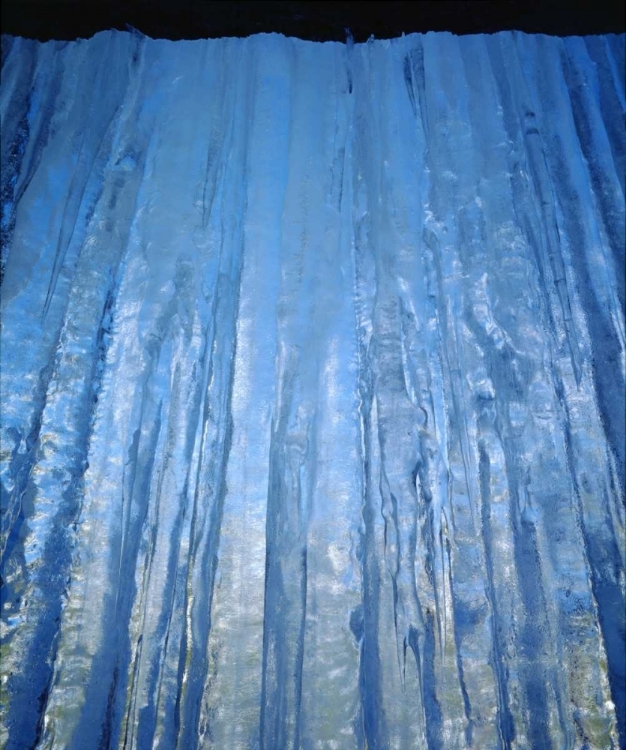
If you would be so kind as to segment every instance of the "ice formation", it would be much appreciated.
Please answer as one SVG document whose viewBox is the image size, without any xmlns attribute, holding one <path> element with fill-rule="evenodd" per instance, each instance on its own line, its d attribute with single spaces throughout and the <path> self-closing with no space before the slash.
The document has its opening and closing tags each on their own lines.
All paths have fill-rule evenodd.
<svg viewBox="0 0 626 750">
<path fill-rule="evenodd" d="M 439 32 L 361 44 L 315 43 L 274 35 L 186 42 L 153 41 L 134 33 L 107 32 L 71 43 L 2 38 L 2 132 L 2 676 L 0 743 L 4 748 L 286 750 L 403 750 L 609 748 L 626 744 L 624 649 L 624 174 L 624 36 L 555 38 L 510 32 L 462 37 Z"/>
</svg>

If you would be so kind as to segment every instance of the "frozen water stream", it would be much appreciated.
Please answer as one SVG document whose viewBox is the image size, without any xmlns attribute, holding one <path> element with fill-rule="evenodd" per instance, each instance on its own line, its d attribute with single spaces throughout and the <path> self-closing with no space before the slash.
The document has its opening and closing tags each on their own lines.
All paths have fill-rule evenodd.
<svg viewBox="0 0 626 750">
<path fill-rule="evenodd" d="M 404 750 L 614 748 L 626 746 L 624 623 L 624 178 L 626 170 L 624 36 L 555 38 L 506 32 L 490 36 L 414 35 L 363 44 L 313 43 L 273 35 L 175 43 L 108 31 L 87 41 L 42 43 L 2 38 L 2 332 L 0 357 L 2 398 L 2 593 L 0 746 L 7 749 Z"/>
</svg>

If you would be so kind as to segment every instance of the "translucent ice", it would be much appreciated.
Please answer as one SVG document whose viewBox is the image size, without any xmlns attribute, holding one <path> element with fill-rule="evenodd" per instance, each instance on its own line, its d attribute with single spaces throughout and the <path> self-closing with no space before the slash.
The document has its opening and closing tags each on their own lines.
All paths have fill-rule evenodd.
<svg viewBox="0 0 626 750">
<path fill-rule="evenodd" d="M 0 103 L 2 131 L 2 666 L 0 744 L 6 748 L 137 748 L 447 750 L 458 748 L 616 748 L 626 743 L 624 624 L 624 181 L 626 158 L 623 36 L 560 39 L 507 32 L 489 36 L 415 35 L 363 44 L 313 43 L 274 35 L 176 43 L 109 31 L 87 41 L 42 43 L 3 37 Z"/>
</svg>

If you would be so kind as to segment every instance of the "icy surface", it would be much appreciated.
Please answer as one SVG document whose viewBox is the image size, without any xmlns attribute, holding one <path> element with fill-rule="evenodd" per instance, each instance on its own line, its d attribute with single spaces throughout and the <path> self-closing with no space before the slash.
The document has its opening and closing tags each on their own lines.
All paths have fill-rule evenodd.
<svg viewBox="0 0 626 750">
<path fill-rule="evenodd" d="M 0 746 L 12 750 L 31 748 L 401 750 L 613 748 L 626 744 L 624 669 L 624 174 L 624 36 L 561 39 L 512 33 L 458 38 L 439 33 L 364 44 L 312 43 L 276 36 L 171 43 L 108 31 L 88 41 L 44 43 L 4 37 L 0 105 L 2 132 L 2 677 Z"/>
</svg>

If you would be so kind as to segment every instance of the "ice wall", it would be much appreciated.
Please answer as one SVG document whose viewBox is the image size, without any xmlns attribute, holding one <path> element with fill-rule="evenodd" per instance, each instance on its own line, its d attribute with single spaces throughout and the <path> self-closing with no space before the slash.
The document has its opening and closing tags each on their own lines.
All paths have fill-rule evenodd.
<svg viewBox="0 0 626 750">
<path fill-rule="evenodd" d="M 311 43 L 274 35 L 175 43 L 108 31 L 87 41 L 44 43 L 3 37 L 0 106 L 2 129 L 2 675 L 0 744 L 3 748 L 286 750 L 340 749 L 401 750 L 613 748 L 626 745 L 624 645 L 624 180 L 626 160 L 623 36 L 560 39 L 507 32 L 490 36 L 415 35 L 364 44 Z"/>
</svg>

